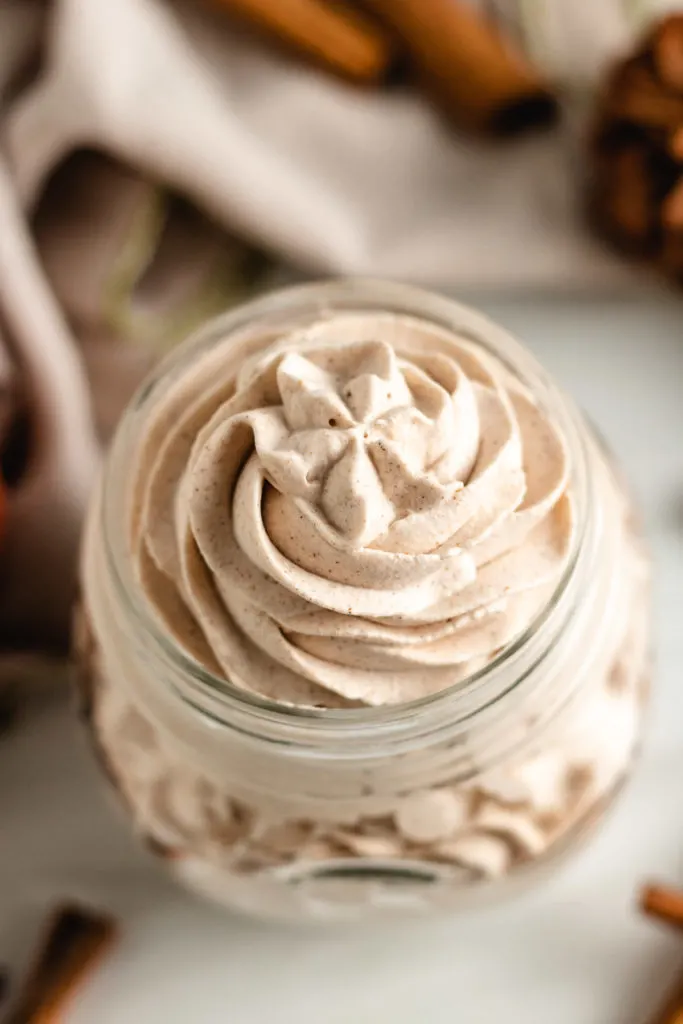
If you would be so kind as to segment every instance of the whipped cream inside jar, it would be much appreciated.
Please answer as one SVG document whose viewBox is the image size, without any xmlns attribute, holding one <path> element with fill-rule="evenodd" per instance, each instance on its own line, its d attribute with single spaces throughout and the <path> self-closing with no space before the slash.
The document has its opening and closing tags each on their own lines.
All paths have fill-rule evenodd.
<svg viewBox="0 0 683 1024">
<path fill-rule="evenodd" d="M 264 916 L 329 920 L 454 906 L 540 875 L 600 818 L 629 771 L 637 747 L 648 679 L 648 566 L 627 497 L 606 454 L 577 410 L 514 339 L 480 314 L 440 297 L 399 285 L 353 281 L 302 286 L 268 296 L 214 321 L 170 357 L 139 392 L 119 428 L 86 530 L 76 642 L 87 721 L 101 761 L 140 833 L 180 879 L 228 906 Z"/>
</svg>

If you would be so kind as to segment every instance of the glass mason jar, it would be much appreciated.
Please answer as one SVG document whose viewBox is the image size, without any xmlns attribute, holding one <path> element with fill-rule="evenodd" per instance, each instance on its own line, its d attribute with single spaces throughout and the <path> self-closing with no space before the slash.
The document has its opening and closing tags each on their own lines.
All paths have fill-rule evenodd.
<svg viewBox="0 0 683 1024">
<path fill-rule="evenodd" d="M 649 673 L 648 566 L 627 497 L 604 450 L 586 422 L 522 346 L 485 317 L 446 299 L 407 287 L 370 281 L 313 284 L 272 294 L 217 319 L 169 357 L 138 394 L 121 423 L 87 524 L 82 563 L 82 598 L 77 615 L 76 644 L 86 719 L 102 764 L 141 835 L 180 880 L 225 905 L 264 917 L 332 920 L 456 906 L 538 876 L 599 819 L 628 774 L 637 747 Z M 286 703 L 234 683 L 195 658 L 152 609 L 134 563 L 129 523 L 138 514 L 131 491 L 140 453 L 153 433 L 160 445 L 171 419 L 153 418 L 178 381 L 221 344 L 261 343 L 326 316 L 378 312 L 413 318 L 465 338 L 496 358 L 511 386 L 522 386 L 552 423 L 568 454 L 574 528 L 562 572 L 531 618 L 488 657 L 474 661 L 451 682 L 412 700 L 375 706 L 325 707 Z"/>
</svg>

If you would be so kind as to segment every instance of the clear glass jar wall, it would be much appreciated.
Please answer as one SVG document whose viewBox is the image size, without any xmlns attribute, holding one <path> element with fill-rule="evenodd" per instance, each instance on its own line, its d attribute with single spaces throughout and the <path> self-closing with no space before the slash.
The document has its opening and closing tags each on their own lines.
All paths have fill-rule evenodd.
<svg viewBox="0 0 683 1024">
<path fill-rule="evenodd" d="M 503 890 L 512 880 L 532 880 L 598 820 L 628 773 L 636 749 L 648 679 L 648 568 L 629 503 L 600 445 L 581 417 L 521 346 L 488 320 L 450 301 L 398 285 L 350 282 L 304 286 L 262 299 L 209 325 L 169 360 L 141 392 L 121 425 L 86 531 L 76 644 L 88 721 L 98 755 L 142 836 L 184 882 L 229 906 L 264 916 L 326 920 L 455 906 Z M 473 579 L 446 584 L 471 597 L 457 614 L 452 595 L 435 634 L 433 616 L 395 613 L 405 593 L 422 593 L 423 580 L 389 588 L 376 612 L 347 615 L 355 636 L 342 642 L 329 608 L 347 585 L 333 578 L 333 598 L 321 590 L 325 617 L 290 620 L 244 618 L 252 606 L 249 588 L 221 591 L 192 552 L 210 550 L 210 535 L 191 534 L 201 517 L 196 507 L 183 519 L 181 496 L 189 473 L 175 477 L 168 468 L 182 461 L 169 439 L 184 415 L 187 447 L 203 429 L 202 453 L 222 451 L 214 432 L 225 404 L 219 395 L 222 351 L 255 353 L 320 321 L 353 331 L 358 315 L 391 324 L 408 397 L 427 405 L 433 376 L 444 381 L 443 351 L 416 354 L 416 370 L 401 347 L 406 326 L 435 331 L 432 349 L 446 331 L 467 347 L 460 353 L 479 403 L 477 457 L 449 497 L 433 497 L 435 474 L 427 480 L 432 509 L 481 491 L 483 449 L 488 445 L 499 486 L 504 447 L 484 432 L 487 380 L 470 349 L 496 357 L 496 386 L 506 387 L 528 450 L 520 456 L 526 474 L 505 545 L 495 542 L 498 519 L 483 500 L 469 516 L 470 542 L 438 546 L 439 570 L 457 581 L 462 550 L 483 551 Z M 159 551 L 138 526 L 155 509 L 152 530 L 181 536 L 182 587 L 159 573 Z M 556 481 L 552 508 L 537 471 L 559 440 L 567 462 L 562 498 Z M 195 585 L 203 598 L 186 597 L 191 608 L 216 608 L 231 630 L 226 669 L 216 623 L 209 615 L 198 629 L 182 599 Z M 244 484 L 254 454 L 247 449 L 235 458 L 236 486 L 217 478 L 226 509 Z M 207 359 L 209 372 L 188 418 L 183 382 Z M 385 349 L 362 350 L 363 367 L 390 380 Z M 172 495 L 156 507 L 135 488 L 150 475 Z M 376 556 L 380 541 L 352 543 L 355 573 Z M 252 548 L 238 509 L 228 526 L 241 545 L 230 566 Z M 286 551 L 261 490 L 254 508 Z M 269 584 L 287 579 L 278 548 L 279 570 L 248 566 Z M 504 598 L 492 591 L 491 568 L 520 575 L 506 581 Z M 302 673 L 278 674 L 296 642 Z M 527 428 L 542 415 L 550 424 L 534 448 Z M 418 672 L 413 652 L 397 674 L 392 665 L 420 639 Z M 401 513 L 401 525 L 424 513 L 424 484 L 419 509 Z M 264 426 L 245 421 L 265 453 Z M 373 636 L 358 655 L 358 622 Z M 246 405 L 234 410 L 234 381 L 227 390 L 233 416 L 245 415 Z M 264 485 L 277 492 L 276 460 Z M 552 531 L 541 524 L 539 509 L 555 517 Z M 561 545 L 559 575 L 546 571 Z M 470 524 L 486 519 L 475 544 Z M 400 552 L 400 565 L 426 562 Z M 223 446 L 245 444 L 229 432 Z M 280 679 L 294 688 L 279 698 Z M 148 475 L 144 454 L 155 450 Z M 241 390 L 253 387 L 258 366 Z"/>
</svg>

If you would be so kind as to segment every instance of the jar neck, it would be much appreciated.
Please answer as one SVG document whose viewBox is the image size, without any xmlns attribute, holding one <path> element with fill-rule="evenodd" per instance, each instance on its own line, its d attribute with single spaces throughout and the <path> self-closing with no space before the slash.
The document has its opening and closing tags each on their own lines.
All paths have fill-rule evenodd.
<svg viewBox="0 0 683 1024">
<path fill-rule="evenodd" d="M 460 738 L 488 730 L 508 716 L 523 698 L 546 684 L 548 661 L 568 634 L 587 584 L 593 579 L 600 546 L 600 526 L 591 497 L 591 455 L 583 422 L 574 407 L 543 373 L 529 353 L 501 329 L 478 314 L 449 301 L 411 288 L 368 281 L 352 281 L 294 288 L 252 303 L 210 325 L 163 364 L 159 375 L 142 389 L 125 418 L 112 451 L 104 483 L 101 523 L 107 574 L 124 629 L 136 640 L 158 686 L 190 716 L 201 716 L 218 728 L 268 746 L 280 746 L 294 756 L 307 754 L 344 760 L 391 754 L 441 742 L 457 743 Z M 269 333 L 305 324 L 325 312 L 366 311 L 372 309 L 414 316 L 455 331 L 493 353 L 550 414 L 563 435 L 570 454 L 577 529 L 565 571 L 546 607 L 521 635 L 486 666 L 453 687 L 412 703 L 374 708 L 334 710 L 283 706 L 245 691 L 206 671 L 180 648 L 151 615 L 132 572 L 125 528 L 131 514 L 125 487 L 126 475 L 148 414 L 158 395 L 201 353 L 224 338 L 254 329 Z"/>
</svg>

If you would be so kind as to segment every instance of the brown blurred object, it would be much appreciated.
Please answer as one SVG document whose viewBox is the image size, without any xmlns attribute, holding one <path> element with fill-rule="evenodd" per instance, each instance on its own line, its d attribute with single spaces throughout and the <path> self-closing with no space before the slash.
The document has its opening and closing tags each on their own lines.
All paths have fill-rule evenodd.
<svg viewBox="0 0 683 1024">
<path fill-rule="evenodd" d="M 541 75 L 488 18 L 457 0 L 364 0 L 365 6 L 395 32 L 407 50 L 412 65 L 422 85 L 457 126 L 473 133 L 500 137 L 515 135 L 529 129 L 547 126 L 555 120 L 558 110 L 555 96 Z"/>
<path fill-rule="evenodd" d="M 16 454 L 14 447 L 16 423 L 25 401 L 21 394 L 21 387 L 16 363 L 6 342 L 4 334 L 0 333 L 0 551 L 1 551 L 6 530 L 8 506 L 7 484 L 13 482 L 14 462 Z"/>
<path fill-rule="evenodd" d="M 7 449 L 13 424 L 18 414 L 22 401 L 20 390 L 19 376 L 16 364 L 5 338 L 4 333 L 0 333 L 0 470 L 2 489 L 2 498 L 4 499 L 5 484 L 7 472 L 6 462 L 8 454 Z M 2 526 L 4 519 L 5 504 L 3 499 L 0 527 L 0 540 L 2 533 Z"/>
<path fill-rule="evenodd" d="M 7 503 L 6 487 L 1 472 L 0 473 L 0 546 L 2 545 L 5 522 L 6 519 Z"/>
<path fill-rule="evenodd" d="M 592 222 L 601 234 L 624 253 L 645 261 L 683 284 L 683 14 L 673 14 L 657 24 L 644 39 L 635 53 L 615 66 L 608 77 L 598 107 L 591 137 L 591 175 L 589 185 L 589 210 Z"/>
<path fill-rule="evenodd" d="M 641 891 L 639 901 L 640 909 L 646 914 L 675 928 L 683 931 L 683 892 L 656 884 L 651 884 L 644 887 Z"/>
<path fill-rule="evenodd" d="M 51 917 L 35 961 L 23 986 L 17 1003 L 11 1010 L 4 1024 L 60 1024 L 64 1019 L 67 1006 L 79 986 L 86 978 L 116 937 L 116 926 L 110 918 L 79 906 L 66 905 L 57 909 Z"/>
<path fill-rule="evenodd" d="M 657 884 L 646 884 L 640 891 L 638 901 L 641 911 L 653 918 L 678 929 L 683 928 L 683 892 Z M 668 993 L 664 1002 L 648 1020 L 648 1024 L 683 1024 L 683 973 L 680 973 L 673 987 Z"/>
<path fill-rule="evenodd" d="M 209 0 L 213 5 L 249 24 L 298 55 L 347 80 L 366 85 L 380 83 L 388 77 L 394 65 L 397 49 L 392 36 L 384 31 L 370 18 L 352 6 L 332 0 Z"/>
</svg>

